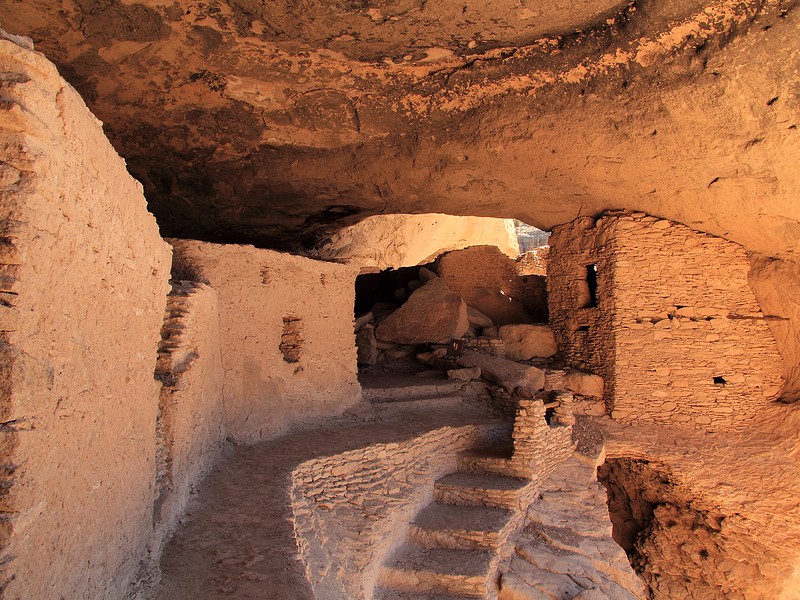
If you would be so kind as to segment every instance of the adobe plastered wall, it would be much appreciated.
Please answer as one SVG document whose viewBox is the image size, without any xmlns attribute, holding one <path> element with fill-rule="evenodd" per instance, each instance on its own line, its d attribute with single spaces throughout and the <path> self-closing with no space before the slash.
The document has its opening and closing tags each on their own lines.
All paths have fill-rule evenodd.
<svg viewBox="0 0 800 600">
<path fill-rule="evenodd" d="M 225 433 L 223 427 L 222 385 L 223 377 L 221 357 L 218 297 L 216 290 L 207 285 L 176 281 L 169 296 L 155 375 L 162 383 L 156 432 L 157 440 L 156 498 L 153 515 L 155 528 L 154 555 L 160 555 L 160 549 L 184 512 L 191 492 L 220 456 Z"/>
<path fill-rule="evenodd" d="M 550 269 L 551 288 L 550 301 L 559 317 L 557 340 L 575 346 L 567 355 L 576 362 L 585 360 L 589 369 L 610 360 L 614 372 L 607 382 L 607 400 L 617 420 L 637 423 L 692 424 L 705 429 L 735 429 L 747 426 L 779 392 L 782 383 L 781 362 L 774 339 L 746 279 L 750 266 L 744 249 L 734 243 L 689 229 L 678 224 L 636 213 L 602 217 L 592 226 L 591 220 L 582 219 L 560 229 L 551 244 Z M 597 261 L 597 309 L 578 309 L 583 282 L 579 279 L 587 259 Z M 568 268 L 565 263 L 570 256 L 584 261 Z M 581 331 L 582 319 L 588 323 L 588 331 Z M 609 366 L 599 373 L 607 377 Z M 589 337 L 583 346 L 581 336 Z"/>
<path fill-rule="evenodd" d="M 170 240 L 175 252 L 175 278 L 207 283 L 219 294 L 219 316 L 223 379 L 223 400 L 227 435 L 244 442 L 254 442 L 276 436 L 294 425 L 343 412 L 360 400 L 353 326 L 354 286 L 357 268 L 299 257 L 243 245 L 221 245 L 189 240 Z"/>
<path fill-rule="evenodd" d="M 312 256 L 322 259 L 332 259 L 365 268 L 386 269 L 421 265 L 431 262 L 441 253 L 476 245 L 488 245 L 497 246 L 503 254 L 515 259 L 520 252 L 513 220 L 485 217 L 462 217 L 440 214 L 426 214 L 416 215 L 392 214 L 371 216 L 335 233 L 328 242 L 311 251 Z"/>
<path fill-rule="evenodd" d="M 52 64 L 41 55 L 0 38 L 0 89 L 0 198 L 2 297 L 0 304 L 0 398 L 3 465 L 2 529 L 4 598 L 71 598 L 94 599 L 121 598 L 136 577 L 152 530 L 155 460 L 155 431 L 160 387 L 153 374 L 169 279 L 170 250 L 160 237 L 154 218 L 147 212 L 140 185 L 132 178 L 76 92 L 63 81 Z"/>
</svg>

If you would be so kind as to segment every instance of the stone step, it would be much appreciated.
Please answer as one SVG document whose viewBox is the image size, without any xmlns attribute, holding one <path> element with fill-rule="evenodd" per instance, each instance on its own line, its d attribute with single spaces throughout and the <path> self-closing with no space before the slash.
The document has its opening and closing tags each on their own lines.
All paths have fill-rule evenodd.
<svg viewBox="0 0 800 600">
<path fill-rule="evenodd" d="M 444 476 L 435 482 L 434 491 L 434 498 L 438 503 L 466 506 L 485 506 L 512 510 L 519 508 L 520 500 L 531 484 L 530 480 L 507 476 L 489 474 L 458 472 Z"/>
<path fill-rule="evenodd" d="M 378 415 L 400 412 L 408 410 L 432 410 L 450 411 L 459 409 L 467 405 L 462 398 L 458 396 L 447 396 L 445 397 L 427 397 L 404 400 L 399 400 L 383 402 L 373 402 L 372 406 Z"/>
<path fill-rule="evenodd" d="M 386 588 L 378 588 L 373 593 L 372 600 L 474 600 L 475 596 L 469 596 L 433 593 L 427 592 L 412 592 Z"/>
<path fill-rule="evenodd" d="M 409 533 L 411 541 L 420 546 L 430 548 L 438 547 L 454 549 L 496 549 L 506 538 L 512 525 L 512 512 L 503 509 L 480 506 L 459 506 L 448 504 L 433 503 L 421 511 L 411 525 Z"/>
<path fill-rule="evenodd" d="M 457 396 L 464 386 L 464 382 L 442 379 L 428 380 L 411 377 L 373 377 L 368 378 L 362 377 L 362 395 L 364 399 L 374 403 L 392 402 L 452 396 Z"/>
<path fill-rule="evenodd" d="M 503 445 L 492 448 L 471 450 L 463 452 L 458 455 L 458 471 L 465 472 L 504 475 L 512 475 L 512 468 L 510 463 L 513 452 L 513 445 Z"/>
<path fill-rule="evenodd" d="M 425 548 L 409 546 L 402 549 L 381 568 L 378 582 L 381 587 L 409 592 L 433 594 L 458 595 L 474 598 L 483 598 L 487 592 L 488 574 L 495 552 L 483 550 L 458 550 L 438 548 Z"/>
</svg>

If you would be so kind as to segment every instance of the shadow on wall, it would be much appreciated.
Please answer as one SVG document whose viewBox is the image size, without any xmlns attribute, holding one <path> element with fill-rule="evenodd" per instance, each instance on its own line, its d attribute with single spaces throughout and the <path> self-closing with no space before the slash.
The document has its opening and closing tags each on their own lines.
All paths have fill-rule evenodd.
<svg viewBox="0 0 800 600">
<path fill-rule="evenodd" d="M 645 581 L 655 599 L 678 600 L 700 598 L 739 598 L 764 597 L 775 581 L 763 575 L 770 568 L 782 568 L 763 548 L 753 548 L 754 540 L 740 537 L 727 525 L 725 516 L 720 512 L 704 505 L 675 483 L 668 469 L 663 465 L 639 459 L 618 458 L 608 460 L 598 468 L 598 480 L 607 488 L 609 513 L 613 526 L 613 539 L 625 550 L 634 569 Z"/>
</svg>

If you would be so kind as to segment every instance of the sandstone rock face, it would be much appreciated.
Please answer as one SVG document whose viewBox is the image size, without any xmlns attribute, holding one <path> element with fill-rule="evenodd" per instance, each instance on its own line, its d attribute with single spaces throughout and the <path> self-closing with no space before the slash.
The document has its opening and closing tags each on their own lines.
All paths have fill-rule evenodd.
<svg viewBox="0 0 800 600">
<path fill-rule="evenodd" d="M 621 205 L 670 218 L 769 254 L 797 251 L 799 155 L 794 71 L 800 52 L 800 18 L 794 5 L 753 0 L 655 1 L 644 11 L 619 2 L 584 2 L 567 5 L 494 3 L 491 13 L 481 6 L 427 6 L 304 3 L 302 11 L 285 0 L 258 5 L 226 0 L 206 9 L 183 12 L 165 3 L 102 5 L 44 0 L 35 3 L 7 2 L 0 9 L 0 22 L 13 33 L 27 35 L 62 69 L 104 123 L 135 176 L 144 182 L 148 197 L 168 235 L 298 246 L 362 217 L 387 211 L 515 217 L 544 228 Z"/>
<path fill-rule="evenodd" d="M 579 371 L 569 371 L 564 376 L 564 384 L 567 389 L 579 395 L 599 398 L 603 398 L 604 384 L 602 377 L 592 374 Z"/>
<path fill-rule="evenodd" d="M 338 231 L 323 245 L 311 251 L 312 256 L 322 259 L 333 259 L 362 267 L 370 267 L 382 269 L 404 267 L 430 263 L 441 253 L 476 245 L 494 245 L 504 254 L 513 259 L 520 253 L 512 219 L 504 219 L 473 217 L 457 217 L 440 214 L 421 215 L 380 215 L 367 218 L 356 224 Z"/>
<path fill-rule="evenodd" d="M 611 459 L 599 468 L 599 474 L 609 492 L 609 511 L 614 526 L 613 535 L 618 544 L 633 555 L 632 562 L 649 586 L 655 599 L 676 599 L 702 597 L 714 598 L 746 597 L 753 595 L 766 598 L 778 591 L 771 586 L 776 582 L 765 579 L 762 573 L 768 573 L 776 566 L 770 563 L 775 560 L 757 540 L 737 537 L 733 530 L 737 524 L 728 525 L 724 516 L 716 508 L 709 508 L 692 497 L 688 490 L 677 484 L 674 476 L 661 465 L 626 459 Z M 755 552 L 736 558 L 742 547 Z M 760 563 L 762 571 L 754 564 Z"/>
<path fill-rule="evenodd" d="M 463 250 L 445 253 L 437 259 L 436 265 L 439 275 L 455 293 L 459 294 L 468 304 L 487 316 L 497 325 L 531 322 L 531 318 L 518 298 L 522 296 L 520 279 L 517 275 L 514 261 L 493 246 L 474 246 Z"/>
<path fill-rule="evenodd" d="M 498 335 L 505 344 L 506 357 L 511 360 L 528 360 L 535 357 L 551 357 L 558 351 L 553 333 L 549 326 L 543 325 L 521 325 L 506 325 L 498 328 Z"/>
<path fill-rule="evenodd" d="M 446 343 L 463 336 L 469 328 L 466 305 L 462 299 L 451 291 L 441 278 L 433 278 L 413 293 L 405 304 L 378 324 L 375 334 L 379 340 L 401 344 Z"/>
<path fill-rule="evenodd" d="M 781 398 L 785 401 L 800 401 L 800 262 L 790 260 L 774 259 L 761 255 L 751 257 L 751 269 L 748 275 L 748 281 L 767 319 L 767 323 L 776 340 L 783 359 L 786 382 L 781 392 Z"/>
<path fill-rule="evenodd" d="M 0 38 L 0 87 L 4 98 L 0 109 L 0 219 L 4 231 L 0 245 L 1 281 L 0 410 L 2 414 L 3 526 L 0 537 L 3 595 L 10 598 L 81 598 L 98 600 L 125 597 L 147 559 L 147 547 L 152 538 L 157 419 L 160 386 L 153 376 L 169 286 L 170 248 L 161 239 L 154 218 L 148 213 L 140 185 L 127 174 L 125 164 L 107 141 L 100 126 L 76 93 L 42 55 Z"/>
<path fill-rule="evenodd" d="M 640 600 L 647 597 L 645 586 L 631 567 L 623 550 L 612 538 L 605 491 L 594 476 L 594 468 L 573 457 L 559 466 L 543 484 L 536 499 L 528 509 L 528 523 L 517 541 L 516 552 L 511 561 L 508 572 L 502 575 L 501 582 L 500 600 L 540 600 L 544 598 L 570 598 L 588 600 Z"/>
<path fill-rule="evenodd" d="M 340 414 L 360 400 L 360 389 L 356 377 L 357 361 L 353 330 L 353 315 L 355 268 L 246 246 L 213 244 L 190 240 L 171 240 L 175 254 L 174 272 L 177 277 L 211 285 L 218 294 L 226 431 L 236 440 L 250 442 L 271 438 L 290 427 L 321 417 Z"/>
<path fill-rule="evenodd" d="M 472 351 L 466 351 L 456 360 L 459 365 L 468 368 L 479 367 L 483 376 L 504 388 L 510 394 L 515 393 L 527 397 L 531 397 L 545 386 L 545 375 L 543 371 L 535 367 L 520 364 L 506 359 Z"/>
</svg>

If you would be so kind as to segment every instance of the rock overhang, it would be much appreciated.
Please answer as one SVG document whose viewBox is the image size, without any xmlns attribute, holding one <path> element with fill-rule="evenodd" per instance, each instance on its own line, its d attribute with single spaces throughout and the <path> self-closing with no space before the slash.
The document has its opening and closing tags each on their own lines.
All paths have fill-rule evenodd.
<svg viewBox="0 0 800 600">
<path fill-rule="evenodd" d="M 585 2 L 570 5 L 501 1 L 493 4 L 392 2 L 256 3 L 240 1 L 182 4 L 42 1 L 33 6 L 11 5 L 0 9 L 0 21 L 13 33 L 28 35 L 84 96 L 145 191 L 165 234 L 296 249 L 311 245 L 330 232 L 371 214 L 437 212 L 469 215 L 515 217 L 545 228 L 579 216 L 619 207 L 639 209 L 738 241 L 752 249 L 773 254 L 797 251 L 800 215 L 795 200 L 800 181 L 797 167 L 798 83 L 792 68 L 800 54 L 795 3 L 775 1 Z"/>
</svg>

